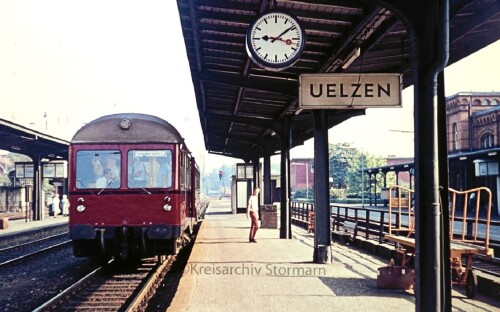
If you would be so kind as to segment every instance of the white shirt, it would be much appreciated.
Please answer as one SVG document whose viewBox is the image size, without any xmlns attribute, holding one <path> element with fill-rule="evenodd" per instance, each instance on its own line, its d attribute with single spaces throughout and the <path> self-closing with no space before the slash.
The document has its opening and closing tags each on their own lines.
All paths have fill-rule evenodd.
<svg viewBox="0 0 500 312">
<path fill-rule="evenodd" d="M 249 211 L 250 211 L 258 212 L 258 197 L 256 195 L 252 195 L 249 197 L 248 206 Z"/>
<path fill-rule="evenodd" d="M 108 181 L 106 177 L 104 176 L 102 177 L 101 177 L 96 180 L 96 185 L 95 183 L 96 188 L 98 188 L 107 187 L 108 185 Z"/>
</svg>

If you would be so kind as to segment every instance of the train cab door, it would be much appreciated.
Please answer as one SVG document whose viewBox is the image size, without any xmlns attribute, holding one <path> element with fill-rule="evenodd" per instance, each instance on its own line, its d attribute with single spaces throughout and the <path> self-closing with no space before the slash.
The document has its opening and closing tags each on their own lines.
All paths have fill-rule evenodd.
<svg viewBox="0 0 500 312">
<path fill-rule="evenodd" d="M 190 210 L 191 226 L 194 228 L 198 220 L 198 214 L 197 207 L 199 192 L 200 181 L 199 180 L 199 173 L 194 156 L 190 160 L 190 176 L 191 180 L 190 191 L 190 199 L 189 197 L 190 205 Z"/>
<path fill-rule="evenodd" d="M 194 230 L 191 200 L 191 196 L 192 174 L 191 176 L 192 169 L 192 165 L 191 160 L 188 154 L 184 150 L 181 153 L 181 185 L 182 206 L 181 214 L 184 222 L 185 230 L 186 228 L 190 234 Z"/>
</svg>

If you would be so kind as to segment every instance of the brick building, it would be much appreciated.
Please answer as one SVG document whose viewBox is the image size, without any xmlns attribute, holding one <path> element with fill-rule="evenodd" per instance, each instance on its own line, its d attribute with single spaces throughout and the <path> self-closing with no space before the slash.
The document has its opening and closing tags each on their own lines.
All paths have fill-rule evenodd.
<svg viewBox="0 0 500 312">
<path fill-rule="evenodd" d="M 404 164 L 413 163 L 414 160 L 413 157 L 398 157 L 394 155 L 389 155 L 386 159 L 387 165 L 390 169 L 391 167 L 398 168 L 400 169 L 392 169 L 395 171 L 397 184 L 402 185 L 410 188 L 413 182 L 412 179 L 413 178 L 409 170 L 407 170 L 404 166 L 402 167 L 394 166 Z"/>
<path fill-rule="evenodd" d="M 313 158 L 296 158 L 291 160 L 290 167 L 290 184 L 291 192 L 295 192 L 302 189 L 307 190 L 313 189 L 314 183 L 314 173 Z"/>
<path fill-rule="evenodd" d="M 446 110 L 449 187 L 459 190 L 464 190 L 484 186 L 489 188 L 493 195 L 492 201 L 494 214 L 500 214 L 500 99 L 500 92 L 461 92 L 446 98 Z M 409 179 L 412 188 L 412 178 L 411 171 L 413 167 L 413 159 L 404 159 L 396 157 L 387 157 L 387 166 L 365 169 L 371 180 L 378 174 L 395 173 L 402 185 Z M 408 166 L 402 165 L 407 162 Z"/>
<path fill-rule="evenodd" d="M 500 92 L 487 92 L 483 93 L 475 92 L 462 92 L 446 98 L 447 125 L 448 149 L 449 153 L 453 153 L 478 150 L 490 148 L 499 146 L 498 142 L 500 130 L 499 126 L 498 117 L 500 113 Z"/>
<path fill-rule="evenodd" d="M 492 201 L 494 214 L 500 214 L 500 177 L 499 173 L 500 149 L 500 92 L 461 92 L 446 98 L 447 132 L 447 143 L 449 166 L 449 186 L 458 190 L 463 190 L 483 186 L 488 187 L 492 192 L 493 196 Z"/>
</svg>

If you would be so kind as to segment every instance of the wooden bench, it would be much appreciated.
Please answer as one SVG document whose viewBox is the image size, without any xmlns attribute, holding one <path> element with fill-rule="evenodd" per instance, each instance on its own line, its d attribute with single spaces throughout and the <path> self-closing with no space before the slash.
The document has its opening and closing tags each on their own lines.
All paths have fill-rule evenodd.
<svg viewBox="0 0 500 312">
<path fill-rule="evenodd" d="M 345 222 L 344 220 L 342 227 L 344 228 L 341 230 L 333 230 L 332 233 L 332 237 L 334 240 L 338 239 L 339 243 L 340 243 L 344 245 L 348 245 L 356 238 L 357 234 L 357 227 L 358 225 L 356 221 L 352 221 L 346 220 Z"/>
</svg>

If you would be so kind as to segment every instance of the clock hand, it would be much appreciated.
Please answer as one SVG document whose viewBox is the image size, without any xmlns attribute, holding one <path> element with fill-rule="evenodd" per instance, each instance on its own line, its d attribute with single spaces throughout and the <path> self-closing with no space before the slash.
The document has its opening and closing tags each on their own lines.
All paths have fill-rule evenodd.
<svg viewBox="0 0 500 312">
<path fill-rule="evenodd" d="M 279 37 L 273 37 L 266 35 L 261 38 L 266 41 L 267 41 L 271 39 L 273 40 L 270 42 L 275 42 L 273 41 L 278 40 L 284 42 L 288 45 L 290 45 L 292 43 L 292 39 L 287 39 L 285 40 Z"/>
<path fill-rule="evenodd" d="M 267 41 L 268 39 L 272 39 L 272 42 L 276 40 L 282 41 L 283 42 L 287 44 L 285 45 L 291 45 L 292 43 L 292 39 L 287 39 L 285 40 L 281 38 L 270 37 L 264 36 L 267 38 L 263 38 Z"/>
<path fill-rule="evenodd" d="M 282 36 L 289 31 L 294 27 L 296 26 L 292 26 L 288 28 L 281 33 L 281 34 L 274 38 L 273 39 L 271 42 L 273 42 L 277 39 L 279 39 L 277 38 L 281 39 L 280 37 Z"/>
</svg>

